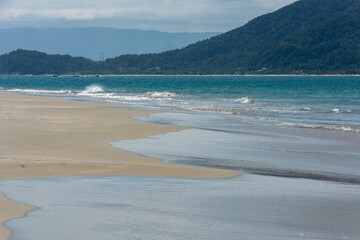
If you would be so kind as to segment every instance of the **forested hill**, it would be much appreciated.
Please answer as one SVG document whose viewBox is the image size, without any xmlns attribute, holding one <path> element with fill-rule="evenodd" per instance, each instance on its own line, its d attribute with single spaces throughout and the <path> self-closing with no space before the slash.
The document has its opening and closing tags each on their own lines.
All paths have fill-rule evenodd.
<svg viewBox="0 0 360 240">
<path fill-rule="evenodd" d="M 109 61 L 113 64 L 125 68 L 135 68 L 144 70 L 153 67 L 160 67 L 163 71 L 186 72 L 217 73 L 252 72 L 261 71 L 273 73 L 312 72 L 316 73 L 331 72 L 360 72 L 360 0 L 300 0 L 275 12 L 258 17 L 241 27 L 208 40 L 193 44 L 181 50 L 167 52 L 162 54 L 139 56 L 121 56 Z"/>
<path fill-rule="evenodd" d="M 207 40 L 201 41 L 179 50 L 175 50 L 157 54 L 133 55 L 125 55 L 102 62 L 94 62 L 84 59 L 76 59 L 77 72 L 122 73 L 207 74 L 259 73 L 263 74 L 280 73 L 313 73 L 317 74 L 332 73 L 360 73 L 360 0 L 300 0 L 277 11 L 258 17 L 241 27 Z M 0 57 L 0 73 L 16 72 L 14 66 L 10 72 L 7 58 L 25 54 L 20 51 L 21 54 L 11 54 Z M 59 60 L 68 62 L 64 66 L 66 70 L 57 69 L 60 73 L 72 71 L 72 62 L 67 58 L 56 56 Z M 48 72 L 55 69 L 48 66 L 43 71 Z M 36 73 L 30 68 L 28 73 Z M 23 74 L 25 71 L 16 71 Z"/>
<path fill-rule="evenodd" d="M 102 62 L 95 62 L 89 59 L 81 57 L 72 57 L 69 55 L 51 55 L 35 51 L 21 50 L 17 50 L 7 54 L 0 56 L 0 74 L 55 74 L 78 73 L 88 73 L 103 72 L 104 66 Z"/>
</svg>

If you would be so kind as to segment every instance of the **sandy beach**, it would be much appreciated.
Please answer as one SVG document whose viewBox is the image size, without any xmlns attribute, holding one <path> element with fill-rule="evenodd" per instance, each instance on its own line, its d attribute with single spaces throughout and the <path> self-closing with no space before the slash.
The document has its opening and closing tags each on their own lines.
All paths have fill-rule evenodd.
<svg viewBox="0 0 360 240">
<path fill-rule="evenodd" d="M 16 218 L 24 216 L 26 213 L 35 209 L 34 207 L 22 204 L 17 203 L 9 200 L 0 192 L 0 221 L 3 223 L 5 221 Z M 11 234 L 10 230 L 2 226 L 1 228 L 0 226 L 0 235 L 1 239 L 8 239 L 11 235 Z"/>
<path fill-rule="evenodd" d="M 182 128 L 172 126 L 140 123 L 132 119 L 132 117 L 150 114 L 150 111 L 136 110 L 131 110 L 120 108 L 112 108 L 112 104 L 91 102 L 73 101 L 55 98 L 27 96 L 0 92 L 0 180 L 69 176 L 163 176 L 201 178 L 226 178 L 236 176 L 236 172 L 232 171 L 193 167 L 164 163 L 157 159 L 153 159 L 113 148 L 107 142 L 124 139 L 145 138 L 155 134 L 172 131 L 177 131 Z M 2 224 L 7 220 L 24 215 L 33 208 L 28 206 L 11 202 L 0 194 L 0 220 Z M 10 232 L 2 226 L 0 230 L 0 239 L 6 239 L 10 238 Z"/>
</svg>

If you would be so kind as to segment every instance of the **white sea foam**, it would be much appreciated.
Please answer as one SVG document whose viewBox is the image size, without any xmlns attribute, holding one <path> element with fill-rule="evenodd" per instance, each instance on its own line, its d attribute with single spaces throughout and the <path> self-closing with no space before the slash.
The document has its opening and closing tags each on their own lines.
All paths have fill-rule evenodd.
<svg viewBox="0 0 360 240">
<path fill-rule="evenodd" d="M 176 93 L 168 92 L 149 92 L 145 95 L 151 96 L 149 97 L 160 98 L 169 98 L 176 97 L 177 95 Z"/>
<path fill-rule="evenodd" d="M 349 126 L 330 125 L 312 124 L 301 124 L 284 122 L 280 124 L 279 125 L 279 126 L 290 127 L 306 128 L 317 129 L 337 130 L 344 131 L 355 132 L 359 133 L 360 132 L 360 128 Z"/>
<path fill-rule="evenodd" d="M 339 113 L 340 111 L 340 109 L 338 108 L 334 108 L 330 111 L 334 113 Z"/>
<path fill-rule="evenodd" d="M 118 96 L 114 96 L 114 99 L 118 99 L 124 101 L 130 102 L 135 101 L 150 101 L 151 99 L 151 98 L 140 95 L 134 95 L 122 96 L 116 95 Z"/>
<path fill-rule="evenodd" d="M 309 107 L 305 107 L 301 110 L 306 111 L 310 111 L 313 110 Z"/>
<path fill-rule="evenodd" d="M 104 89 L 99 85 L 90 85 L 85 88 L 85 90 L 81 91 L 76 94 L 78 96 L 99 97 L 97 98 L 111 98 L 116 94 L 112 93 L 104 93 Z"/>
<path fill-rule="evenodd" d="M 78 93 L 75 95 L 80 96 L 92 97 L 101 98 L 114 98 L 115 94 L 113 93 L 93 93 L 85 91 L 83 91 Z"/>
<path fill-rule="evenodd" d="M 346 111 L 343 113 L 352 114 L 356 114 L 360 113 L 360 109 L 351 109 Z"/>
<path fill-rule="evenodd" d="M 223 111 L 226 109 L 216 106 L 190 106 L 185 108 L 188 110 L 198 110 L 209 111 L 213 111 L 218 112 Z"/>
<path fill-rule="evenodd" d="M 101 86 L 97 85 L 92 85 L 87 87 L 84 91 L 79 92 L 75 95 L 80 96 L 82 96 L 98 98 L 109 99 L 117 100 L 120 102 L 126 103 L 133 102 L 139 102 L 144 101 L 142 102 L 157 101 L 161 101 L 164 99 L 169 99 L 176 96 L 176 94 L 175 93 L 167 92 L 148 92 L 144 94 L 136 95 L 120 95 L 117 93 L 105 92 L 105 91 Z"/>
<path fill-rule="evenodd" d="M 240 113 L 240 111 L 235 110 L 232 108 L 225 108 L 218 106 L 203 106 L 185 105 L 180 107 L 181 110 L 190 111 L 198 111 L 213 112 L 225 114 L 232 115 L 239 115 Z"/>
<path fill-rule="evenodd" d="M 72 94 L 72 91 L 68 90 L 49 90 L 31 89 L 11 89 L 6 91 L 11 92 L 17 92 L 21 93 L 36 94 L 68 94 L 68 95 Z"/>
<path fill-rule="evenodd" d="M 83 92 L 84 93 L 97 93 L 104 92 L 104 89 L 99 85 L 89 85 L 91 86 L 87 86 Z"/>
<path fill-rule="evenodd" d="M 150 98 L 142 95 L 118 95 L 115 93 L 95 92 L 91 92 L 83 91 L 76 94 L 78 96 L 99 98 L 104 99 L 108 99 L 117 100 L 117 102 L 127 103 L 130 102 L 149 101 L 153 99 Z"/>
<path fill-rule="evenodd" d="M 245 104 L 250 104 L 255 102 L 255 100 L 251 98 L 247 97 L 243 97 L 243 98 L 236 99 L 235 102 L 239 102 Z"/>
</svg>

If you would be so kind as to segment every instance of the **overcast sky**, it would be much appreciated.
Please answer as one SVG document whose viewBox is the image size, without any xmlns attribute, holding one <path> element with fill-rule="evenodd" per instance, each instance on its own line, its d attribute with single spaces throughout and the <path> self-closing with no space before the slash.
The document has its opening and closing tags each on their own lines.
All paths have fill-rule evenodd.
<svg viewBox="0 0 360 240">
<path fill-rule="evenodd" d="M 99 26 L 104 27 L 110 27 L 126 29 L 133 29 L 156 30 L 174 32 L 184 31 L 185 32 L 192 32 L 196 31 L 201 32 L 209 31 L 224 32 L 242 25 L 256 16 L 276 10 L 295 1 L 296 0 L 0 0 L 0 28 L 25 27 L 54 27 L 58 28 L 67 27 Z"/>
</svg>

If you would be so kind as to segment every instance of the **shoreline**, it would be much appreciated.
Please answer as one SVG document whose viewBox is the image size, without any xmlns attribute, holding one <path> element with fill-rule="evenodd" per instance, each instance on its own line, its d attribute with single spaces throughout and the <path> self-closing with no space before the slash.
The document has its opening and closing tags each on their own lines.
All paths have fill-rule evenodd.
<svg viewBox="0 0 360 240">
<path fill-rule="evenodd" d="M 132 118 L 136 116 L 150 115 L 153 111 L 100 107 L 104 106 L 119 106 L 115 104 L 94 102 L 74 101 L 50 97 L 22 95 L 0 91 L 0 180 L 78 176 L 149 176 L 195 178 L 228 178 L 237 176 L 238 172 L 234 171 L 164 163 L 160 160 L 143 156 L 111 147 L 109 142 L 117 140 L 146 138 L 158 134 L 183 130 L 181 127 L 157 124 L 141 123 Z M 9 239 L 10 235 L 5 235 L 7 231 L 3 224 L 12 218 L 0 215 L 0 238 Z M 28 205 L 16 204 L 18 209 L 24 210 L 15 216 L 20 217 L 33 209 L 24 208 Z M 4 197 L 0 197 L 0 209 L 5 208 L 10 202 Z"/>
<path fill-rule="evenodd" d="M 12 231 L 5 226 L 6 222 L 13 220 L 13 219 L 25 217 L 27 214 L 37 209 L 37 207 L 17 202 L 9 199 L 4 193 L 0 192 L 0 237 L 4 238 L 5 240 L 10 239 L 12 235 Z"/>
</svg>

